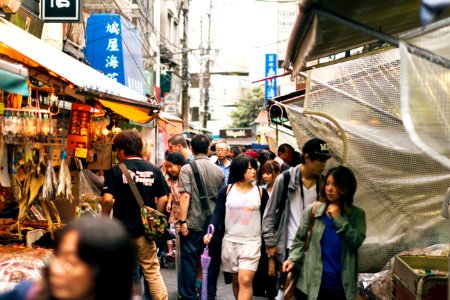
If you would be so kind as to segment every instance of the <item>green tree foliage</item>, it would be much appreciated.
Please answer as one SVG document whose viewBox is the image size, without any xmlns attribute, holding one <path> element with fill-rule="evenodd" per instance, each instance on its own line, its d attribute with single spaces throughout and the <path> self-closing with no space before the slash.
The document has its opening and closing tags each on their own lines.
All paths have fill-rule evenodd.
<svg viewBox="0 0 450 300">
<path fill-rule="evenodd" d="M 244 98 L 237 102 L 236 109 L 231 112 L 230 116 L 232 120 L 232 128 L 240 128 L 249 127 L 250 123 L 254 122 L 259 113 L 260 109 L 263 107 L 264 99 L 264 95 L 263 86 L 259 86 L 250 90 L 249 92 L 245 94 Z"/>
</svg>

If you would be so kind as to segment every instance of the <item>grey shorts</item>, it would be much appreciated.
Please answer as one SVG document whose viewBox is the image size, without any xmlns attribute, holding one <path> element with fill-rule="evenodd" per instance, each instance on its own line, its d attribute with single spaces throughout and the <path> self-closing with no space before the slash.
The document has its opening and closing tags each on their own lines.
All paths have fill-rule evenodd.
<svg viewBox="0 0 450 300">
<path fill-rule="evenodd" d="M 222 242 L 222 255 L 221 259 L 222 263 L 222 268 L 224 272 L 235 273 L 242 269 L 256 271 L 258 267 L 259 261 L 261 254 L 261 242 L 236 243 L 224 240 Z"/>
</svg>

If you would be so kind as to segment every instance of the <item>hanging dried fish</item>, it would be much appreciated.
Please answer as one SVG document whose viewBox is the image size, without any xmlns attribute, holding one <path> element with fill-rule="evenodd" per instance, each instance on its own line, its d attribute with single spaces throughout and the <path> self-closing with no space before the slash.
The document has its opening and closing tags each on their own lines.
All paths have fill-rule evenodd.
<svg viewBox="0 0 450 300">
<path fill-rule="evenodd" d="M 48 201 L 52 201 L 56 200 L 56 193 L 58 184 L 57 183 L 56 173 L 55 172 L 51 160 L 48 160 L 46 169 L 45 174 L 45 178 L 42 191 L 43 197 L 44 200 Z"/>
<path fill-rule="evenodd" d="M 67 162 L 66 164 L 67 154 L 68 153 L 62 152 L 61 157 L 61 165 L 60 167 L 58 179 L 57 196 L 58 199 L 66 199 L 70 201 L 70 202 L 73 200 L 72 189 L 71 177 L 69 168 Z"/>
</svg>

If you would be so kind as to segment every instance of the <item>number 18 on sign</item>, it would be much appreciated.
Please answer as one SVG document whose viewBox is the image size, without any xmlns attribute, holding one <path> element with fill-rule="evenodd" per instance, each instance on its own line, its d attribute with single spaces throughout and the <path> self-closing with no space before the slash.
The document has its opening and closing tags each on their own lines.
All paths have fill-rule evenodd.
<svg viewBox="0 0 450 300">
<path fill-rule="evenodd" d="M 80 20 L 80 0 L 42 0 L 41 3 L 42 19 L 46 22 L 76 22 Z"/>
<path fill-rule="evenodd" d="M 276 75 L 277 67 L 277 55 L 275 54 L 266 54 L 265 57 L 265 76 L 266 78 L 271 77 Z M 277 96 L 277 82 L 276 78 L 272 78 L 265 81 L 265 89 L 264 106 L 266 106 L 267 100 L 273 98 Z"/>
</svg>

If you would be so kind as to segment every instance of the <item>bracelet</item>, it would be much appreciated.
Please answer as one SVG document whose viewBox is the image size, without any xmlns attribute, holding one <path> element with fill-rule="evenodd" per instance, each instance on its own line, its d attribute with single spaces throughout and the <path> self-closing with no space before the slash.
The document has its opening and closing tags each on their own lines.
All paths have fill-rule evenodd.
<svg viewBox="0 0 450 300">
<path fill-rule="evenodd" d="M 178 223 L 181 225 L 186 223 L 186 220 L 182 221 L 184 220 L 178 220 Z"/>
</svg>

